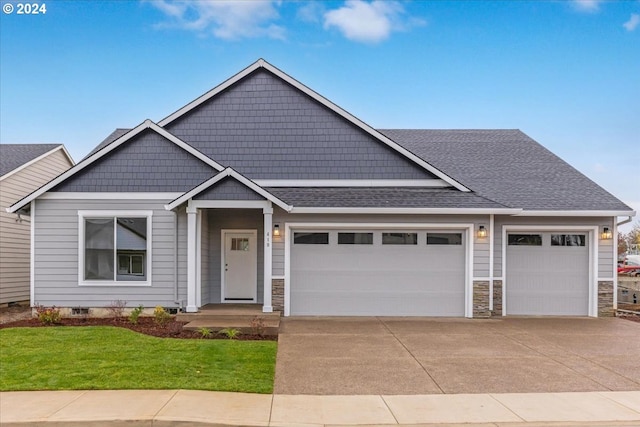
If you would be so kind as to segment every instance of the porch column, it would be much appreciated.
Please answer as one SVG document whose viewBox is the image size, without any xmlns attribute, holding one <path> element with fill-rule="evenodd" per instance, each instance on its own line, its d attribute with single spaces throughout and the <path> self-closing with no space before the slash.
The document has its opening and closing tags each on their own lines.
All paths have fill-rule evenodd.
<svg viewBox="0 0 640 427">
<path fill-rule="evenodd" d="M 186 311 L 190 313 L 196 312 L 198 311 L 196 295 L 196 287 L 197 277 L 196 273 L 197 261 L 197 253 L 196 249 L 197 237 L 197 209 L 188 205 L 187 210 L 187 304 Z"/>
<path fill-rule="evenodd" d="M 273 209 L 269 201 L 269 206 L 264 208 L 263 207 L 264 224 L 263 228 L 264 254 L 263 292 L 264 290 L 263 303 L 263 312 L 268 313 L 273 312 L 272 301 L 272 219 Z"/>
</svg>

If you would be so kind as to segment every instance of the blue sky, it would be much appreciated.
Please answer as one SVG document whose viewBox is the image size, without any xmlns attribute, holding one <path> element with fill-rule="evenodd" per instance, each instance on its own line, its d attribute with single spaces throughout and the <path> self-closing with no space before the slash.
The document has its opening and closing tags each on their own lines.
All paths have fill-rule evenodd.
<svg viewBox="0 0 640 427">
<path fill-rule="evenodd" d="M 640 210 L 640 1 L 389 1 L 175 1 L 169 0 L 125 1 L 45 0 L 46 14 L 18 14 L 19 2 L 2 0 L 4 13 L 0 14 L 0 142 L 5 143 L 64 143 L 76 161 L 80 159 L 116 127 L 133 127 L 148 118 L 158 121 L 261 57 L 374 127 L 379 128 L 519 128 L 627 203 Z M 6 14 L 8 2 L 15 10 Z"/>
</svg>

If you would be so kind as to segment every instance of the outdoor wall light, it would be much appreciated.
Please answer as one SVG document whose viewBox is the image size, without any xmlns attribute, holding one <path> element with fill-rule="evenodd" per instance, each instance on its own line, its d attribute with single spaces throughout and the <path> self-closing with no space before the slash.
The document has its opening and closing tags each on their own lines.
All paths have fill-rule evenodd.
<svg viewBox="0 0 640 427">
<path fill-rule="evenodd" d="M 602 232 L 601 237 L 604 240 L 608 240 L 613 238 L 613 236 L 612 232 L 608 227 L 604 227 Z"/>
<path fill-rule="evenodd" d="M 487 236 L 487 231 L 484 225 L 480 225 L 477 232 L 477 237 L 480 238 L 486 238 Z"/>
<path fill-rule="evenodd" d="M 278 237 L 280 236 L 280 229 L 279 224 L 274 224 L 273 235 L 273 236 Z"/>
</svg>

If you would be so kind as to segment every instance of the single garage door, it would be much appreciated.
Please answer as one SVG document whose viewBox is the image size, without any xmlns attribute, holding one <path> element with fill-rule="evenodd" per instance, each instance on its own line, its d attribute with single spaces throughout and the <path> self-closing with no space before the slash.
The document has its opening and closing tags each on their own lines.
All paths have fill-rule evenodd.
<svg viewBox="0 0 640 427">
<path fill-rule="evenodd" d="M 507 234 L 506 267 L 506 315 L 588 315 L 589 293 L 589 261 L 588 234 L 572 232 L 516 232 Z"/>
<path fill-rule="evenodd" d="M 351 231 L 309 231 L 293 231 L 291 251 L 290 315 L 397 316 L 465 316 L 465 235 L 464 231 L 387 231 L 383 230 Z"/>
</svg>

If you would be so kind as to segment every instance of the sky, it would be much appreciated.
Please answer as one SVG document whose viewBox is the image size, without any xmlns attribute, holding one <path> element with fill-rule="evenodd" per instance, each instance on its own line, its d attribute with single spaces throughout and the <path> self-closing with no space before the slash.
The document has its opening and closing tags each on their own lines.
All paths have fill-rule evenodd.
<svg viewBox="0 0 640 427">
<path fill-rule="evenodd" d="M 1 0 L 3 11 L 0 15 L 0 143 L 63 143 L 77 162 L 116 128 L 133 128 L 148 118 L 157 122 L 259 59 L 264 59 L 375 128 L 421 128 L 438 129 L 497 128 L 520 129 L 619 198 L 640 212 L 640 0 L 618 1 L 582 0 L 516 1 L 289 1 L 63 0 L 36 1 L 38 14 L 24 2 Z"/>
</svg>

